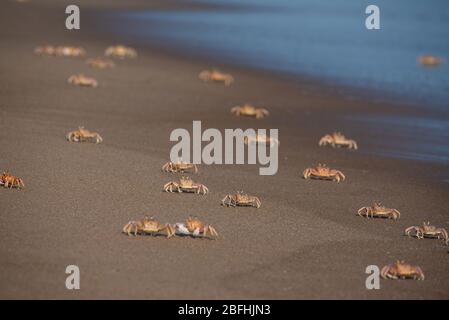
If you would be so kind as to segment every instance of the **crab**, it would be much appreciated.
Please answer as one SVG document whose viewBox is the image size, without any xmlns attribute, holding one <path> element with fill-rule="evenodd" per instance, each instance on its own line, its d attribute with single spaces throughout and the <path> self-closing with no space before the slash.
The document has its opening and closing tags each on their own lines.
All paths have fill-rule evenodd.
<svg viewBox="0 0 449 320">
<path fill-rule="evenodd" d="M 137 57 L 137 53 L 135 49 L 121 45 L 115 45 L 117 46 L 112 46 L 108 47 L 105 51 L 105 55 L 123 59 L 126 58 L 133 58 Z"/>
<path fill-rule="evenodd" d="M 46 45 L 44 46 L 40 46 L 35 48 L 34 52 L 37 54 L 44 55 L 60 56 L 71 57 L 76 57 L 85 56 L 86 52 L 84 48 L 80 47 L 66 46 L 56 46 Z"/>
<path fill-rule="evenodd" d="M 424 66 L 431 67 L 437 66 L 443 63 L 443 59 L 439 57 L 430 55 L 423 55 L 418 58 L 419 65 L 420 64 Z"/>
<path fill-rule="evenodd" d="M 174 226 L 176 234 L 183 235 L 189 235 L 193 237 L 206 237 L 214 239 L 219 235 L 213 226 L 205 224 L 196 217 L 190 217 L 183 223 L 176 223 Z"/>
<path fill-rule="evenodd" d="M 303 172 L 303 178 L 305 179 L 309 179 L 309 178 L 313 179 L 326 180 L 336 181 L 338 183 L 345 180 L 345 176 L 341 171 L 329 168 L 324 164 L 319 164 L 314 168 L 306 168 Z"/>
<path fill-rule="evenodd" d="M 76 74 L 78 75 L 73 75 L 69 77 L 67 81 L 70 84 L 86 87 L 91 87 L 96 88 L 98 85 L 98 83 L 96 79 L 89 77 L 86 76 L 82 74 Z"/>
<path fill-rule="evenodd" d="M 7 188 L 15 188 L 20 189 L 25 187 L 23 180 L 10 174 L 7 172 L 3 172 L 1 176 L 0 177 L 0 186 L 3 186 Z"/>
<path fill-rule="evenodd" d="M 202 71 L 199 75 L 199 79 L 206 82 L 214 81 L 215 82 L 223 82 L 226 86 L 230 86 L 234 81 L 233 75 L 229 74 L 223 73 L 218 70 L 214 69 L 210 70 L 206 70 Z"/>
<path fill-rule="evenodd" d="M 39 46 L 34 49 L 34 53 L 40 55 L 55 55 L 56 53 L 56 49 L 54 46 L 48 45 L 44 45 L 46 46 Z"/>
<path fill-rule="evenodd" d="M 242 191 L 239 191 L 234 194 L 229 194 L 224 197 L 221 201 L 222 206 L 234 207 L 239 206 L 260 208 L 261 204 L 260 200 L 257 196 L 253 196 L 246 194 Z"/>
<path fill-rule="evenodd" d="M 257 119 L 261 119 L 269 115 L 269 111 L 268 110 L 264 108 L 255 107 L 252 105 L 247 103 L 240 106 L 236 106 L 231 109 L 231 113 L 237 116 L 241 116 L 254 117 Z"/>
<path fill-rule="evenodd" d="M 381 271 L 381 276 L 385 279 L 395 279 L 393 280 L 401 279 L 405 279 L 424 280 L 425 277 L 423 272 L 419 266 L 413 266 L 402 261 L 397 261 L 394 263 L 383 267 Z"/>
<path fill-rule="evenodd" d="M 276 146 L 280 144 L 278 139 L 270 137 L 269 137 L 265 134 L 258 134 L 254 136 L 253 135 L 247 136 L 244 137 L 244 142 L 246 145 L 251 144 L 261 144 L 273 146 Z"/>
<path fill-rule="evenodd" d="M 115 63 L 111 60 L 107 59 L 104 59 L 100 57 L 96 57 L 98 58 L 92 58 L 87 60 L 86 62 L 89 66 L 100 69 L 111 68 L 115 67 Z"/>
<path fill-rule="evenodd" d="M 80 47 L 64 46 L 57 46 L 55 50 L 55 54 L 58 56 L 74 57 L 78 57 L 85 56 L 86 52 L 84 48 Z"/>
<path fill-rule="evenodd" d="M 103 140 L 101 136 L 96 132 L 91 132 L 83 127 L 81 126 L 77 130 L 69 132 L 66 136 L 67 140 L 71 142 L 93 142 L 97 144 L 102 142 Z"/>
<path fill-rule="evenodd" d="M 337 147 L 346 147 L 349 149 L 353 149 L 357 150 L 358 148 L 356 141 L 349 139 L 347 139 L 344 135 L 339 132 L 334 132 L 333 134 L 329 134 L 322 137 L 319 142 L 319 146 L 323 146 L 330 145 L 334 148 Z"/>
<path fill-rule="evenodd" d="M 153 235 L 157 235 L 164 234 L 169 238 L 175 235 L 175 229 L 169 223 L 163 224 L 159 222 L 152 217 L 145 217 L 144 219 L 137 221 L 132 220 L 127 223 L 123 228 L 122 232 L 130 236 L 132 235 L 136 236 L 137 234 L 144 235 L 148 234 Z"/>
<path fill-rule="evenodd" d="M 358 210 L 357 215 L 368 218 L 383 218 L 396 220 L 400 218 L 400 212 L 396 209 L 388 208 L 384 206 L 379 202 L 374 202 L 372 206 L 370 207 L 363 207 Z"/>
<path fill-rule="evenodd" d="M 411 236 L 415 237 L 419 239 L 428 238 L 433 238 L 442 239 L 447 243 L 449 239 L 449 237 L 447 231 L 443 228 L 439 228 L 429 224 L 431 223 L 429 222 L 423 222 L 422 226 L 412 226 L 406 229 L 405 228 L 405 233 L 407 236 Z"/>
<path fill-rule="evenodd" d="M 198 183 L 196 183 L 188 177 L 181 177 L 179 181 L 180 182 L 169 182 L 164 185 L 164 190 L 167 192 L 182 192 L 191 193 L 204 194 L 202 195 L 208 194 L 209 190 L 205 185 Z"/>
<path fill-rule="evenodd" d="M 190 172 L 197 173 L 198 169 L 196 165 L 194 164 L 189 163 L 187 162 L 180 161 L 173 163 L 174 162 L 169 162 L 165 163 L 162 167 L 162 171 L 166 172 L 175 173 L 179 172 L 181 173 Z"/>
</svg>

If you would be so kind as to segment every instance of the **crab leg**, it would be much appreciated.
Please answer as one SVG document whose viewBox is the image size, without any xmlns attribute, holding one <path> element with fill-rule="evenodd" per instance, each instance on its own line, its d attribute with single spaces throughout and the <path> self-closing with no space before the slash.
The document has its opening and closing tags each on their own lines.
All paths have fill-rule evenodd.
<svg viewBox="0 0 449 320">
<path fill-rule="evenodd" d="M 209 225 L 209 229 L 211 233 L 214 237 L 218 237 L 218 233 L 214 227 L 210 226 Z"/>
<path fill-rule="evenodd" d="M 204 195 L 208 193 L 209 191 L 209 190 L 206 186 L 202 185 L 201 184 L 200 189 Z"/>
<path fill-rule="evenodd" d="M 310 176 L 310 171 L 311 170 L 307 169 L 303 172 L 303 175 L 304 179 L 308 179 Z"/>
<path fill-rule="evenodd" d="M 388 273 L 390 269 L 390 266 L 386 266 L 382 268 L 381 273 L 382 278 L 387 279 L 389 275 Z"/>
<path fill-rule="evenodd" d="M 365 215 L 367 218 L 368 216 L 368 211 L 367 209 L 369 208 L 365 207 L 363 207 L 359 209 L 357 213 L 359 216 L 363 217 Z"/>
<path fill-rule="evenodd" d="M 218 236 L 218 234 L 214 228 L 211 226 L 209 225 L 204 228 L 204 236 L 207 236 L 207 232 L 208 233 L 210 234 L 212 238 L 214 238 Z"/>
<path fill-rule="evenodd" d="M 418 274 L 418 278 L 416 279 L 420 280 L 424 280 L 425 278 L 424 274 L 421 268 L 420 267 L 416 267 L 417 269 Z"/>
<path fill-rule="evenodd" d="M 200 228 L 196 228 L 191 234 L 195 237 L 201 236 L 200 235 L 200 230 L 201 232 Z"/>
<path fill-rule="evenodd" d="M 400 218 L 400 214 L 401 215 L 399 211 L 395 209 L 394 208 L 394 212 L 397 214 L 397 218 Z"/>
<path fill-rule="evenodd" d="M 161 230 L 161 231 L 165 231 L 167 234 L 167 238 L 169 238 L 173 236 L 174 236 L 175 232 L 172 226 L 168 224 L 166 224 Z"/>
<path fill-rule="evenodd" d="M 447 231 L 445 229 L 441 228 L 439 229 L 438 230 L 438 231 L 441 235 L 444 240 L 448 240 L 449 237 Z"/>
<path fill-rule="evenodd" d="M 423 231 L 418 228 L 416 231 L 416 232 L 415 236 L 419 239 L 423 239 L 425 235 Z"/>
<path fill-rule="evenodd" d="M 416 231 L 415 236 L 417 232 L 418 232 L 417 227 L 413 226 L 411 227 L 410 227 L 405 230 L 405 234 L 408 236 L 411 236 L 411 232 L 415 231 L 415 233 Z"/>
<path fill-rule="evenodd" d="M 255 197 L 254 200 L 254 202 L 253 202 L 256 208 L 260 208 L 261 204 L 261 202 L 259 198 Z"/>
<path fill-rule="evenodd" d="M 225 205 L 229 205 L 229 203 L 227 203 L 227 200 L 230 199 L 230 195 L 226 195 L 222 200 L 222 205 L 227 206 Z"/>
</svg>

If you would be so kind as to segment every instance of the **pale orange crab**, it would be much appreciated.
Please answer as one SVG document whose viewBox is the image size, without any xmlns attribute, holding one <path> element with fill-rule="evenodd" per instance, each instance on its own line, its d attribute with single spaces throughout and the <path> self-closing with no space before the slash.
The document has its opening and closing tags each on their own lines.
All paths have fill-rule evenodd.
<svg viewBox="0 0 449 320">
<path fill-rule="evenodd" d="M 181 235 L 188 235 L 194 237 L 206 237 L 214 239 L 219 235 L 213 226 L 205 224 L 196 217 L 190 217 L 183 223 L 176 223 L 174 226 L 176 234 Z"/>
<path fill-rule="evenodd" d="M 145 217 L 144 219 L 137 221 L 133 221 L 135 220 L 130 221 L 123 227 L 122 232 L 129 236 L 133 235 L 136 236 L 137 234 L 144 235 L 148 234 L 151 235 L 166 235 L 167 239 L 175 235 L 175 230 L 169 223 L 163 224 L 159 222 L 152 217 Z"/>
<path fill-rule="evenodd" d="M 256 134 L 258 135 L 253 136 L 255 135 L 245 136 L 244 138 L 244 142 L 246 145 L 251 144 L 259 144 L 273 146 L 277 146 L 280 144 L 279 140 L 273 137 L 269 137 L 265 134 Z"/>
<path fill-rule="evenodd" d="M 269 115 L 269 111 L 267 109 L 259 107 L 256 107 L 250 104 L 247 103 L 240 106 L 238 105 L 232 108 L 231 109 L 231 113 L 237 116 L 241 116 L 254 117 L 257 119 L 261 119 Z"/>
<path fill-rule="evenodd" d="M 233 75 L 229 74 L 223 73 L 215 69 L 211 69 L 213 70 L 206 70 L 202 71 L 199 75 L 199 79 L 206 82 L 214 81 L 215 82 L 223 82 L 226 86 L 230 86 L 234 81 Z"/>
<path fill-rule="evenodd" d="M 169 182 L 164 185 L 164 191 L 169 192 L 177 192 L 182 193 L 180 192 L 191 193 L 195 193 L 204 195 L 208 193 L 209 189 L 204 185 L 199 183 L 194 182 L 193 180 L 188 177 L 181 177 L 179 181 L 177 182 Z"/>
<path fill-rule="evenodd" d="M 43 55 L 57 56 L 70 57 L 81 57 L 86 55 L 86 53 L 85 49 L 81 47 L 65 46 L 56 46 L 46 45 L 44 46 L 40 46 L 35 48 L 34 51 L 36 54 Z"/>
<path fill-rule="evenodd" d="M 165 163 L 162 167 L 162 171 L 166 172 L 175 173 L 188 173 L 186 172 L 198 173 L 198 167 L 194 164 L 189 163 L 187 162 L 180 161 L 173 163 L 174 162 L 169 162 Z"/>
<path fill-rule="evenodd" d="M 55 47 L 51 45 L 46 45 L 42 46 L 39 46 L 34 49 L 34 53 L 40 55 L 55 55 L 56 53 L 56 47 Z"/>
<path fill-rule="evenodd" d="M 391 279 L 395 280 L 402 279 L 425 280 L 425 277 L 423 272 L 419 266 L 413 266 L 402 261 L 397 261 L 394 263 L 383 267 L 381 271 L 381 276 L 385 279 Z"/>
<path fill-rule="evenodd" d="M 384 207 L 379 201 L 372 203 L 374 204 L 370 207 L 363 207 L 358 210 L 357 215 L 368 218 L 383 218 L 396 220 L 400 218 L 400 212 L 396 209 Z"/>
<path fill-rule="evenodd" d="M 88 77 L 82 74 L 76 74 L 78 75 L 73 75 L 68 78 L 68 83 L 71 84 L 84 87 L 91 87 L 96 88 L 98 85 L 98 83 L 96 79 L 91 77 Z"/>
<path fill-rule="evenodd" d="M 443 239 L 446 243 L 448 242 L 449 238 L 447 231 L 443 228 L 439 228 L 430 224 L 430 222 L 423 222 L 422 226 L 412 226 L 406 229 L 405 230 L 405 235 L 410 236 L 418 238 L 418 239 L 429 238 Z"/>
<path fill-rule="evenodd" d="M 418 58 L 418 63 L 424 66 L 429 67 L 434 67 L 439 65 L 443 63 L 443 59 L 439 57 L 431 55 L 423 55 Z"/>
<path fill-rule="evenodd" d="M 98 58 L 91 58 L 86 61 L 86 63 L 90 66 L 98 69 L 102 69 L 111 68 L 115 67 L 115 63 L 111 60 L 107 59 L 104 59 L 100 57 L 96 57 Z"/>
<path fill-rule="evenodd" d="M 319 142 L 319 146 L 324 146 L 329 145 L 333 147 L 333 148 L 338 147 L 345 147 L 349 149 L 353 149 L 357 150 L 358 148 L 356 141 L 351 139 L 347 139 L 344 135 L 339 132 L 335 132 L 332 134 L 328 134 L 322 137 Z"/>
<path fill-rule="evenodd" d="M 86 52 L 84 48 L 80 47 L 66 46 L 59 46 L 55 48 L 55 53 L 57 56 L 72 57 L 80 57 L 85 56 Z"/>
<path fill-rule="evenodd" d="M 309 179 L 328 180 L 335 181 L 338 183 L 345 180 L 345 176 L 341 171 L 329 168 L 324 164 L 319 164 L 314 168 L 306 168 L 303 172 L 303 178 L 305 179 Z"/>
<path fill-rule="evenodd" d="M 239 206 L 260 208 L 261 204 L 260 200 L 257 196 L 253 196 L 243 193 L 243 191 L 239 191 L 234 194 L 229 194 L 224 197 L 221 201 L 222 206 L 234 207 Z"/>
<path fill-rule="evenodd" d="M 0 186 L 4 186 L 6 188 L 14 188 L 21 189 L 25 187 L 23 180 L 10 174 L 7 172 L 3 172 L 1 176 L 0 177 Z"/>
<path fill-rule="evenodd" d="M 105 51 L 105 55 L 113 57 L 122 59 L 127 58 L 136 58 L 137 54 L 136 50 L 130 47 L 125 46 L 121 45 L 115 45 L 117 46 L 112 46 L 108 47 Z"/>
<path fill-rule="evenodd" d="M 67 140 L 71 142 L 93 142 L 97 144 L 102 142 L 103 140 L 101 136 L 96 132 L 92 132 L 88 130 L 81 126 L 77 130 L 69 132 L 66 136 Z"/>
</svg>

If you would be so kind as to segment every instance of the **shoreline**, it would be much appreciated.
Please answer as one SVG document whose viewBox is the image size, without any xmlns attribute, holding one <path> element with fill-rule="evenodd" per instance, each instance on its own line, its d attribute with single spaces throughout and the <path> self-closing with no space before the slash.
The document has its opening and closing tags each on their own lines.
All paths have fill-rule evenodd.
<svg viewBox="0 0 449 320">
<path fill-rule="evenodd" d="M 0 81 L 2 89 L 0 149 L 7 155 L 0 160 L 0 170 L 6 168 L 23 178 L 27 187 L 23 191 L 0 189 L 0 229 L 2 240 L 0 270 L 0 298 L 89 299 L 291 299 L 306 298 L 411 299 L 448 298 L 449 281 L 446 276 L 447 250 L 439 241 L 409 239 L 401 235 L 405 228 L 428 220 L 437 225 L 447 228 L 447 184 L 433 178 L 447 173 L 447 167 L 433 164 L 430 169 L 417 162 L 377 157 L 317 146 L 318 139 L 334 127 L 337 116 L 342 113 L 362 114 L 377 104 L 367 101 L 360 110 L 360 102 L 321 94 L 319 86 L 274 77 L 270 74 L 228 67 L 238 80 L 230 88 L 200 82 L 197 77 L 199 71 L 210 67 L 209 63 L 174 58 L 137 46 L 139 57 L 133 60 L 118 61 L 115 70 L 90 70 L 83 60 L 34 56 L 33 48 L 44 43 L 86 46 L 89 58 L 101 54 L 106 45 L 117 43 L 112 37 L 99 39 L 97 34 L 86 29 L 65 35 L 58 14 L 65 5 L 30 3 L 36 16 L 28 17 L 25 4 L 7 3 L 1 17 L 3 44 Z M 194 179 L 207 185 L 212 192 L 206 196 L 175 195 L 161 192 L 161 185 L 178 177 L 160 172 L 161 165 L 168 160 L 169 132 L 175 128 L 190 128 L 193 120 L 202 120 L 205 127 L 222 128 L 249 127 L 280 128 L 279 171 L 274 177 L 259 177 L 256 166 L 202 166 Z M 159 237 L 127 237 L 119 232 L 127 221 L 140 218 L 150 213 L 163 222 L 179 222 L 194 214 L 216 228 L 221 238 L 215 241 L 185 238 L 165 239 Z M 364 288 L 366 266 L 392 264 L 398 258 L 421 266 L 426 274 L 426 281 L 381 281 L 382 290 L 369 291 Z M 302 169 L 322 161 L 345 172 L 348 180 L 340 184 L 300 179 Z M 382 200 L 386 205 L 399 208 L 403 215 L 397 222 L 366 220 L 355 215 L 358 208 L 369 204 L 374 200 Z M 261 209 L 223 209 L 219 203 L 224 194 L 243 189 L 249 193 L 258 195 L 262 201 Z M 271 115 L 264 122 L 231 117 L 229 108 L 246 100 L 270 106 Z M 105 140 L 101 145 L 69 144 L 64 139 L 66 133 L 79 125 L 98 131 Z M 66 82 L 68 76 L 79 71 L 96 77 L 101 85 L 95 89 L 70 87 Z M 64 289 L 65 267 L 71 263 L 81 268 L 81 290 L 75 292 Z M 37 24 L 32 31 L 23 25 L 23 21 Z M 379 113 L 389 110 L 388 105 L 380 104 Z M 351 127 L 344 131 L 351 137 Z M 357 138 L 363 145 L 364 135 Z"/>
<path fill-rule="evenodd" d="M 101 25 L 96 32 L 102 37 L 110 37 L 115 35 L 121 42 L 144 48 L 158 57 L 168 57 L 174 60 L 182 60 L 193 65 L 198 65 L 198 68 L 217 67 L 223 70 L 234 70 L 254 77 L 273 78 L 296 88 L 302 95 L 314 97 L 325 96 L 343 101 L 350 101 L 352 105 L 359 103 L 357 107 L 344 107 L 338 106 L 343 112 L 354 110 L 355 117 L 350 112 L 338 119 L 336 127 L 340 126 L 347 127 L 353 122 L 355 127 L 365 126 L 372 136 L 371 140 L 367 140 L 369 147 L 361 151 L 369 155 L 386 157 L 418 162 L 424 165 L 437 165 L 446 166 L 449 162 L 449 150 L 446 146 L 447 132 L 449 128 L 448 112 L 446 107 L 435 103 L 426 102 L 383 90 L 343 84 L 339 81 L 310 75 L 288 73 L 257 68 L 253 66 L 241 64 L 212 56 L 206 52 L 202 53 L 178 50 L 183 46 L 166 43 L 162 43 L 154 37 L 149 39 L 127 38 L 112 26 L 113 12 L 103 12 L 91 15 L 90 20 L 98 20 L 97 26 Z M 380 133 L 390 135 L 392 143 L 379 144 L 374 137 Z M 401 139 L 410 141 L 407 146 L 393 141 Z M 170 5 L 167 10 L 176 10 L 176 6 Z M 448 170 L 443 180 L 449 179 Z M 360 136 L 360 130 L 353 133 Z M 401 132 L 398 138 L 396 132 Z M 390 126 L 396 127 L 393 131 Z M 151 44 L 151 39 L 156 42 Z M 410 127 L 414 124 L 415 128 Z"/>
<path fill-rule="evenodd" d="M 341 93 L 342 97 L 354 95 L 359 98 L 384 103 L 417 107 L 427 111 L 438 107 L 434 114 L 443 114 L 448 117 L 446 99 L 436 98 L 443 93 L 435 91 L 433 97 L 427 96 L 422 96 L 417 92 L 398 91 L 397 86 L 392 88 L 385 83 L 365 81 L 365 85 L 355 79 L 351 81 L 334 75 L 322 73 L 314 73 L 304 67 L 300 69 L 294 65 L 288 70 L 273 68 L 267 65 L 273 62 L 272 58 L 261 59 L 268 63 L 264 65 L 252 63 L 243 57 L 239 58 L 229 52 L 231 48 L 233 52 L 239 53 L 238 47 L 224 48 L 217 43 L 216 47 L 201 42 L 201 36 L 194 37 L 189 31 L 175 32 L 177 28 L 172 30 L 167 26 L 182 26 L 182 23 L 186 24 L 186 28 L 194 28 L 193 22 L 188 15 L 196 15 L 198 11 L 215 13 L 226 12 L 239 12 L 238 8 L 229 7 L 207 8 L 195 7 L 189 10 L 182 5 L 176 11 L 176 6 L 169 5 L 167 9 L 159 8 L 156 12 L 146 11 L 128 10 L 117 12 L 113 10 L 98 16 L 102 24 L 109 25 L 103 27 L 103 33 L 107 34 L 108 30 L 117 36 L 132 42 L 137 45 L 147 45 L 159 51 L 178 58 L 226 64 L 231 66 L 249 70 L 266 72 L 278 77 L 312 83 L 322 88 L 333 89 L 332 94 Z M 447 69 L 445 65 L 441 66 L 440 70 L 426 70 L 415 61 L 419 54 L 418 52 L 411 62 L 407 60 L 412 65 L 406 65 L 413 70 L 419 70 L 418 75 L 438 79 L 439 74 Z M 232 14 L 224 16 L 219 15 L 218 18 L 231 20 Z M 265 12 L 266 8 L 256 6 L 251 9 Z M 402 87 L 406 88 L 410 86 L 409 82 L 403 80 Z M 127 27 L 119 28 L 116 24 L 123 23 Z M 197 19 L 205 18 L 205 14 L 197 15 Z M 162 30 L 146 32 L 145 29 L 152 30 L 160 28 Z M 224 35 L 217 30 L 217 36 Z M 420 85 L 430 86 L 431 82 Z M 206 18 L 203 26 L 208 26 Z M 171 19 L 167 12 L 175 17 Z M 193 41 L 195 45 L 188 45 Z M 317 68 L 324 68 L 319 64 Z M 277 9 L 286 9 L 281 6 Z M 249 7 L 244 9 L 249 12 Z M 157 26 L 158 22 L 162 26 Z M 388 74 L 384 76 L 388 78 Z"/>
</svg>

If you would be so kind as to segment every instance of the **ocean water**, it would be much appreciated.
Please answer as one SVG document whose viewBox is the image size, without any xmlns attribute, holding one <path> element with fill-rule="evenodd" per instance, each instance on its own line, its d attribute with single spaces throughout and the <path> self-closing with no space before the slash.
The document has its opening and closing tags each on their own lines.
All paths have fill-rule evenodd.
<svg viewBox="0 0 449 320">
<path fill-rule="evenodd" d="M 376 130 L 383 128 L 383 134 L 388 133 L 388 127 L 394 124 L 396 133 L 403 126 L 404 139 L 416 142 L 406 147 L 387 144 L 392 139 L 385 139 L 385 145 L 376 146 L 373 150 L 379 154 L 425 161 L 449 163 L 449 0 L 429 0 L 423 1 L 403 0 L 203 0 L 201 2 L 224 5 L 219 8 L 197 10 L 139 11 L 123 12 L 114 14 L 114 31 L 132 41 L 142 41 L 163 47 L 177 49 L 183 52 L 201 57 L 209 57 L 229 63 L 296 75 L 307 76 L 333 83 L 345 85 L 355 88 L 371 89 L 381 95 L 410 101 L 426 110 L 438 110 L 438 117 L 398 118 L 384 117 L 365 118 L 346 117 L 347 123 L 355 126 L 360 125 Z M 380 9 L 380 30 L 367 30 L 365 26 L 365 7 L 375 3 Z M 417 65 L 417 57 L 423 54 L 432 54 L 446 59 L 445 63 L 435 68 L 425 68 Z M 416 131 L 422 133 L 417 139 Z"/>
</svg>

